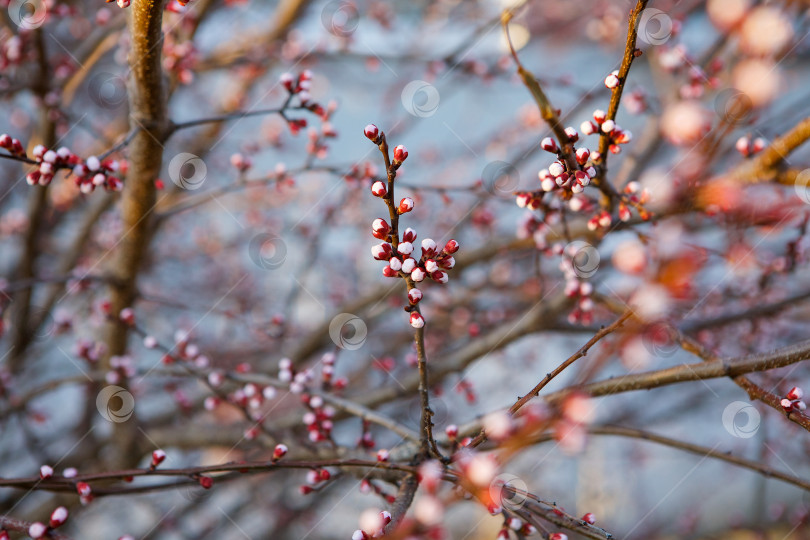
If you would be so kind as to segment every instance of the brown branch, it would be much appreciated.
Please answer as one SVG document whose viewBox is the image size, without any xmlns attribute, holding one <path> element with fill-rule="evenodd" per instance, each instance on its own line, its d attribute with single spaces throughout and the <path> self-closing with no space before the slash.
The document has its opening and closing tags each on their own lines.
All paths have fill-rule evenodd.
<svg viewBox="0 0 810 540">
<path fill-rule="evenodd" d="M 544 377 L 531 391 L 520 398 L 510 407 L 509 411 L 510 415 L 515 415 L 519 409 L 525 405 L 532 399 L 538 396 L 540 392 L 547 384 L 578 359 L 586 356 L 590 348 L 606 336 L 612 333 L 622 326 L 626 320 L 632 316 L 632 311 L 627 310 L 622 316 L 607 327 L 603 327 L 584 345 L 581 348 Z M 487 439 L 483 429 L 468 446 L 473 447 L 477 447 Z"/>
<path fill-rule="evenodd" d="M 612 91 L 607 113 L 606 120 L 615 120 L 621 102 L 621 98 L 623 91 L 632 63 L 636 56 L 636 44 L 638 32 L 638 26 L 642 13 L 646 7 L 649 0 L 639 0 L 630 15 L 628 25 L 628 30 L 624 54 L 618 75 L 619 83 Z M 603 179 L 607 169 L 607 158 L 608 154 L 609 138 L 608 134 L 603 133 L 600 135 L 599 148 L 602 162 L 600 168 L 602 169 L 598 178 Z"/>
<path fill-rule="evenodd" d="M 579 389 L 593 397 L 650 389 L 685 382 L 725 377 L 735 377 L 749 373 L 780 368 L 810 359 L 810 341 L 800 343 L 778 349 L 769 353 L 754 354 L 734 359 L 723 359 L 717 358 L 701 363 L 686 364 L 665 369 L 623 376 L 583 385 Z M 547 401 L 555 402 L 565 397 L 571 389 L 565 389 L 546 396 Z"/>
<path fill-rule="evenodd" d="M 142 265 L 150 236 L 149 216 L 153 211 L 156 199 L 155 179 L 159 176 L 163 153 L 163 145 L 168 125 L 161 61 L 163 41 L 161 27 L 163 11 L 163 0 L 145 0 L 132 4 L 128 23 L 131 46 L 129 56 L 130 73 L 129 86 L 130 131 L 135 133 L 130 146 L 129 160 L 130 165 L 122 194 L 121 216 L 124 233 L 118 245 L 110 271 L 122 285 L 110 289 L 111 312 L 116 319 L 106 324 L 106 341 L 109 351 L 103 362 L 107 367 L 110 356 L 124 354 L 127 348 L 128 328 L 116 320 L 119 312 L 132 304 L 136 296 L 136 279 Z M 117 467 L 125 466 L 137 458 L 134 442 L 136 422 L 115 423 L 116 451 L 111 454 Z"/>
<path fill-rule="evenodd" d="M 779 179 L 778 168 L 793 151 L 810 139 L 810 116 L 802 120 L 789 131 L 780 137 L 776 138 L 768 147 L 751 159 L 746 161 L 730 173 L 731 178 L 743 182 L 750 183 Z"/>
<path fill-rule="evenodd" d="M 394 502 L 391 509 L 391 520 L 384 530 L 387 535 L 393 532 L 404 517 L 412 503 L 419 484 L 417 476 L 413 474 L 408 474 L 401 482 Z"/>
</svg>

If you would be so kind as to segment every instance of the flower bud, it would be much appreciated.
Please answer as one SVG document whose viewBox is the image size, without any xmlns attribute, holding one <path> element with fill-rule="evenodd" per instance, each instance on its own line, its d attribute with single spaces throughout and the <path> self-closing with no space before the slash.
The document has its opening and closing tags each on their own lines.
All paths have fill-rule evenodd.
<svg viewBox="0 0 810 540">
<path fill-rule="evenodd" d="M 152 452 L 152 468 L 156 467 L 165 460 L 166 454 L 163 450 L 159 449 Z"/>
<path fill-rule="evenodd" d="M 379 142 L 378 141 L 379 135 L 379 130 L 376 125 L 372 124 L 368 124 L 364 129 L 364 135 L 370 140 L 375 143 Z"/>
<path fill-rule="evenodd" d="M 424 327 L 425 323 L 424 319 L 420 313 L 415 311 L 410 313 L 410 323 L 413 328 L 419 329 Z"/>
<path fill-rule="evenodd" d="M 51 528 L 56 528 L 64 524 L 67 519 L 69 514 L 67 509 L 61 505 L 53 511 L 50 517 L 49 523 Z"/>
<path fill-rule="evenodd" d="M 555 140 L 550 137 L 545 137 L 541 142 L 541 148 L 549 152 L 556 153 L 558 150 L 558 148 Z"/>
<path fill-rule="evenodd" d="M 411 305 L 415 305 L 421 300 L 423 295 L 420 289 L 414 288 L 408 291 L 408 298 Z"/>
<path fill-rule="evenodd" d="M 384 197 L 387 193 L 387 189 L 385 184 L 381 181 L 377 181 L 372 184 L 371 188 L 372 194 L 380 198 Z"/>
<path fill-rule="evenodd" d="M 444 248 L 444 252 L 448 254 L 453 254 L 457 252 L 459 248 L 459 244 L 458 243 L 455 239 L 450 239 L 446 244 Z"/>
<path fill-rule="evenodd" d="M 397 145 L 394 149 L 393 153 L 394 159 L 394 163 L 398 164 L 404 162 L 409 155 L 407 150 L 404 145 Z"/>
<path fill-rule="evenodd" d="M 275 461 L 280 459 L 286 455 L 288 451 L 287 445 L 282 444 L 278 444 L 275 448 L 273 454 L 273 460 Z"/>
<path fill-rule="evenodd" d="M 414 200 L 409 197 L 404 197 L 400 202 L 398 208 L 398 214 L 404 214 L 410 212 L 414 207 Z"/>
</svg>

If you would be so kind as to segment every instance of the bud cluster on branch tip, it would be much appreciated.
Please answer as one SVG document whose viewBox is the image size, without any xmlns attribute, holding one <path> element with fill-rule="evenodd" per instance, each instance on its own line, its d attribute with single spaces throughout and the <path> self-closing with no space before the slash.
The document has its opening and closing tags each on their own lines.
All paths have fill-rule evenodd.
<svg viewBox="0 0 810 540">
<path fill-rule="evenodd" d="M 735 147 L 739 153 L 746 157 L 751 156 L 763 150 L 767 145 L 767 140 L 759 136 L 752 141 L 748 136 L 741 136 L 736 142 Z"/>
<path fill-rule="evenodd" d="M 315 396 L 301 395 L 302 401 L 309 410 L 303 415 L 303 421 L 309 434 L 310 441 L 316 443 L 331 440 L 331 433 L 334 426 L 333 420 L 336 412 L 331 406 L 324 406 L 323 398 L 319 396 Z"/>
<path fill-rule="evenodd" d="M 97 187 L 102 186 L 109 191 L 120 191 L 123 187 L 122 181 L 115 174 L 125 175 L 127 168 L 127 162 L 106 159 L 102 162 L 96 156 L 91 156 L 82 163 L 80 162 L 73 167 L 74 181 L 82 193 L 90 193 Z"/>
<path fill-rule="evenodd" d="M 12 156 L 24 158 L 26 157 L 26 152 L 20 140 L 11 137 L 10 135 L 4 133 L 0 135 L 0 148 L 7 150 Z"/>
<path fill-rule="evenodd" d="M 327 111 L 323 106 L 313 101 L 309 92 L 312 84 L 312 72 L 308 69 L 301 72 L 297 77 L 289 73 L 282 74 L 280 78 L 280 82 L 288 92 L 290 99 L 297 97 L 298 101 L 298 105 L 291 108 L 303 109 L 308 110 L 317 115 L 324 121 L 328 119 L 331 111 Z M 297 119 L 289 119 L 285 116 L 290 130 L 293 135 L 297 135 L 301 130 L 307 127 L 308 124 L 305 118 Z M 334 106 L 329 108 L 333 110 Z"/>
<path fill-rule="evenodd" d="M 154 469 L 160 465 L 166 458 L 166 454 L 163 450 L 159 449 L 152 452 L 151 468 Z"/>
<path fill-rule="evenodd" d="M 307 472 L 306 478 L 307 484 L 304 484 L 299 487 L 300 494 L 307 495 L 314 491 L 315 487 L 319 486 L 321 483 L 329 481 L 331 478 L 331 473 L 326 469 L 312 469 Z"/>
<path fill-rule="evenodd" d="M 780 402 L 781 405 L 785 411 L 789 413 L 796 411 L 801 412 L 806 409 L 806 404 L 802 401 L 803 393 L 802 389 L 798 387 L 793 387 Z"/>
</svg>

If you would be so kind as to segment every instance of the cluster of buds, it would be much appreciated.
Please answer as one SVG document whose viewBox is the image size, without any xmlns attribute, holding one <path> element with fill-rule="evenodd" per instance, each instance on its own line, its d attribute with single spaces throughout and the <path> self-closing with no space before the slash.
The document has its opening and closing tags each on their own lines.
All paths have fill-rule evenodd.
<svg viewBox="0 0 810 540">
<path fill-rule="evenodd" d="M 127 355 L 115 356 L 110 357 L 110 370 L 105 374 L 105 379 L 108 384 L 119 384 L 122 380 L 133 377 L 136 373 L 136 366 L 131 356 Z"/>
<path fill-rule="evenodd" d="M 199 54 L 192 40 L 177 41 L 172 33 L 168 33 L 164 39 L 163 56 L 162 65 L 167 72 L 175 74 L 179 83 L 186 85 L 191 83 L 194 78 L 194 70 Z"/>
<path fill-rule="evenodd" d="M 593 121 L 586 121 L 581 124 L 580 129 L 585 135 L 598 134 L 596 133 L 606 134 L 609 139 L 609 151 L 615 155 L 621 152 L 620 145 L 629 143 L 632 139 L 632 133 L 628 130 L 624 130 L 612 120 L 606 119 L 606 113 L 602 110 L 595 110 L 593 114 Z M 595 161 L 602 157 L 597 153 L 591 154 L 591 158 Z"/>
<path fill-rule="evenodd" d="M 780 403 L 784 410 L 788 413 L 796 411 L 801 412 L 806 409 L 806 404 L 802 401 L 803 393 L 802 389 L 798 387 L 793 387 L 780 402 Z"/>
<path fill-rule="evenodd" d="M 736 150 L 745 157 L 751 156 L 763 150 L 767 146 L 767 142 L 763 137 L 758 137 L 752 140 L 747 136 L 742 136 L 736 141 L 735 146 Z"/>
<path fill-rule="evenodd" d="M 332 352 L 327 352 L 322 356 L 321 363 L 321 378 L 322 380 L 321 385 L 323 390 L 328 391 L 332 389 L 341 390 L 347 386 L 348 380 L 344 377 L 334 378 L 335 369 L 336 355 Z"/>
<path fill-rule="evenodd" d="M 240 153 L 236 153 L 230 156 L 230 164 L 240 172 L 245 172 L 251 168 L 253 164 L 250 158 Z"/>
<path fill-rule="evenodd" d="M 289 383 L 291 392 L 295 394 L 302 394 L 306 388 L 307 383 L 311 382 L 314 378 L 312 370 L 308 369 L 298 372 L 295 371 L 289 358 L 282 358 L 279 363 L 279 378 L 282 382 Z"/>
<path fill-rule="evenodd" d="M 383 275 L 387 277 L 398 277 L 408 280 L 408 305 L 405 309 L 410 313 L 409 320 L 411 326 L 418 329 L 424 327 L 425 321 L 417 306 L 424 294 L 416 285 L 429 276 L 433 281 L 443 284 L 450 280 L 447 271 L 455 266 L 454 254 L 459 250 L 459 243 L 455 240 L 449 240 L 441 250 L 433 239 L 428 238 L 421 240 L 421 253 L 418 259 L 415 255 L 417 234 L 412 228 L 407 228 L 400 239 L 397 229 L 398 216 L 412 211 L 415 203 L 410 197 L 402 198 L 396 205 L 393 190 L 389 193 L 387 185 L 382 181 L 375 181 L 371 187 L 372 194 L 383 199 L 389 207 L 389 211 L 397 221 L 390 225 L 384 218 L 377 218 L 372 223 L 372 235 L 383 242 L 372 247 L 371 251 L 374 258 L 388 263 L 383 269 Z M 402 144 L 393 149 L 393 158 L 390 163 L 389 178 L 393 178 L 397 170 L 408 157 L 408 151 Z M 368 124 L 364 130 L 364 135 L 387 153 L 387 145 L 384 133 L 372 124 Z"/>
<path fill-rule="evenodd" d="M 311 89 L 312 73 L 310 70 L 304 70 L 296 77 L 289 73 L 281 74 L 280 81 L 289 94 L 289 98 L 297 97 L 299 104 L 297 108 L 308 110 L 325 119 L 329 117 L 327 111 L 323 106 L 312 100 L 309 91 Z M 288 125 L 292 134 L 296 135 L 308 125 L 306 119 L 287 119 Z"/>
<path fill-rule="evenodd" d="M 92 490 L 89 484 L 85 482 L 78 482 L 76 485 L 76 490 L 80 497 L 80 501 L 82 505 L 86 505 L 90 503 L 93 499 Z"/>
<path fill-rule="evenodd" d="M 302 395 L 302 401 L 309 410 L 304 414 L 303 421 L 306 426 L 309 433 L 309 439 L 313 442 L 319 442 L 331 440 L 331 432 L 334 426 L 333 421 L 335 414 L 335 409 L 329 406 L 324 406 L 324 402 L 322 397 L 317 395 L 313 396 Z"/>
<path fill-rule="evenodd" d="M 376 511 L 366 511 L 361 516 L 361 529 L 356 529 L 352 535 L 352 540 L 368 540 L 375 538 L 383 537 L 385 534 L 384 528 L 392 521 L 392 517 L 389 511 L 382 511 L 377 515 Z"/>
<path fill-rule="evenodd" d="M 0 147 L 8 151 L 12 156 L 24 158 L 26 157 L 26 152 L 20 140 L 13 138 L 9 135 L 4 133 L 5 134 L 0 135 Z"/>
<path fill-rule="evenodd" d="M 53 511 L 47 525 L 40 522 L 36 522 L 30 525 L 27 532 L 30 537 L 36 540 L 42 538 L 49 537 L 51 531 L 59 527 L 65 523 L 69 514 L 68 510 L 64 507 L 60 506 Z"/>
<path fill-rule="evenodd" d="M 519 534 L 520 537 L 530 536 L 537 533 L 537 529 L 532 525 L 523 521 L 516 517 L 509 517 L 505 519 L 504 526 L 499 532 L 497 538 L 500 539 L 510 539 L 509 530 L 514 531 Z"/>
<path fill-rule="evenodd" d="M 101 186 L 110 191 L 120 191 L 123 187 L 122 180 L 114 175 L 119 174 L 126 174 L 127 163 L 106 159 L 102 162 L 95 156 L 91 156 L 83 163 L 79 163 L 73 168 L 74 179 L 76 184 L 82 193 L 90 193 L 97 187 Z"/>
<path fill-rule="evenodd" d="M 177 330 L 174 335 L 175 346 L 171 349 L 174 353 L 168 351 L 163 355 L 162 360 L 164 364 L 169 365 L 179 360 L 182 361 L 192 362 L 196 367 L 203 369 L 207 368 L 210 363 L 210 359 L 206 356 L 202 354 L 198 346 L 194 343 L 190 341 L 190 336 L 188 332 L 184 330 Z M 147 336 L 144 340 L 144 345 L 148 348 L 154 348 L 157 344 L 156 340 L 151 336 Z M 236 370 L 239 371 L 238 365 Z M 122 310 L 122 314 L 126 310 Z"/>
<path fill-rule="evenodd" d="M 249 417 L 257 421 L 263 417 L 261 410 L 262 406 L 267 402 L 275 398 L 277 393 L 276 389 L 271 386 L 263 386 L 253 383 L 248 383 L 241 387 L 226 395 L 229 402 L 245 410 Z M 215 388 L 220 387 L 224 379 L 224 375 L 218 371 L 211 371 L 208 376 L 208 381 L 211 386 Z M 209 396 L 213 402 L 205 402 L 206 409 L 213 410 L 219 403 L 219 399 L 214 396 Z M 259 428 L 255 426 L 246 432 L 246 438 L 253 440 L 258 434 Z"/>
<path fill-rule="evenodd" d="M 328 469 L 322 468 L 324 469 L 313 469 L 307 472 L 306 481 L 307 479 L 307 484 L 301 485 L 299 489 L 300 493 L 304 495 L 307 495 L 313 492 L 318 485 L 331 479 L 331 474 Z"/>
<path fill-rule="evenodd" d="M 371 424 L 367 420 L 363 420 L 362 425 L 362 432 L 360 437 L 357 442 L 358 447 L 369 449 L 374 448 L 376 444 L 373 438 L 373 436 L 370 430 Z"/>
<path fill-rule="evenodd" d="M 26 175 L 26 180 L 29 185 L 37 185 L 46 186 L 51 182 L 56 172 L 61 168 L 68 168 L 76 165 L 81 161 L 78 157 L 72 154 L 70 150 L 65 147 L 61 147 L 56 151 L 47 149 L 44 145 L 38 145 L 34 147 L 32 154 L 38 164 L 38 168 Z"/>
</svg>

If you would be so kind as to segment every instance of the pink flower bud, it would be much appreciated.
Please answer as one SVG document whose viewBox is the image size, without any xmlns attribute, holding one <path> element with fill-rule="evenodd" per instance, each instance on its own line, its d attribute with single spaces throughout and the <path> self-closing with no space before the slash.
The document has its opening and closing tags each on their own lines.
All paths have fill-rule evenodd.
<svg viewBox="0 0 810 540">
<path fill-rule="evenodd" d="M 414 259 L 410 258 L 406 258 L 402 263 L 401 270 L 408 274 L 412 273 L 416 267 L 416 263 Z"/>
<path fill-rule="evenodd" d="M 426 275 L 425 271 L 418 267 L 417 267 L 409 274 L 411 275 L 411 279 L 415 282 L 420 282 L 424 279 Z"/>
<path fill-rule="evenodd" d="M 376 125 L 372 124 L 368 124 L 364 129 L 364 135 L 373 142 L 377 143 L 379 135 L 379 130 Z"/>
<path fill-rule="evenodd" d="M 439 260 L 438 263 L 441 268 L 446 269 L 452 269 L 455 265 L 455 260 L 451 255 L 450 257 L 446 257 Z"/>
<path fill-rule="evenodd" d="M 606 114 L 604 110 L 598 109 L 593 112 L 593 117 L 596 123 L 600 125 L 604 122 L 606 118 Z"/>
<path fill-rule="evenodd" d="M 445 428 L 445 432 L 447 436 L 450 440 L 454 440 L 458 437 L 459 431 L 458 426 L 454 424 L 450 424 Z"/>
<path fill-rule="evenodd" d="M 51 467 L 47 465 L 44 465 L 40 467 L 40 478 L 44 480 L 49 478 L 52 477 L 54 472 L 52 467 Z"/>
<path fill-rule="evenodd" d="M 382 240 L 386 239 L 391 229 L 388 223 L 384 219 L 378 218 L 373 221 L 372 226 L 372 233 L 375 238 Z"/>
<path fill-rule="evenodd" d="M 797 400 L 802 399 L 803 395 L 803 392 L 801 388 L 797 387 L 793 387 L 787 394 L 786 397 L 791 400 Z"/>
<path fill-rule="evenodd" d="M 519 193 L 516 197 L 516 203 L 519 208 L 524 208 L 528 205 L 532 198 L 530 194 L 526 193 Z"/>
<path fill-rule="evenodd" d="M 410 313 L 410 325 L 414 328 L 418 329 L 424 327 L 425 321 L 421 314 L 415 311 Z"/>
<path fill-rule="evenodd" d="M 569 126 L 565 128 L 565 132 L 571 142 L 577 142 L 579 138 L 579 134 L 578 133 L 574 128 Z"/>
<path fill-rule="evenodd" d="M 436 243 L 433 239 L 427 238 L 422 240 L 421 244 L 422 250 L 423 255 L 428 257 L 433 256 L 436 252 L 438 248 Z"/>
<path fill-rule="evenodd" d="M 408 256 L 414 251 L 414 247 L 412 243 L 406 241 L 401 243 L 397 245 L 397 250 L 400 254 Z"/>
<path fill-rule="evenodd" d="M 213 485 L 213 480 L 211 477 L 205 476 L 201 476 L 199 479 L 199 484 L 205 489 L 210 489 Z"/>
<path fill-rule="evenodd" d="M 584 121 L 580 126 L 580 131 L 582 131 L 584 135 L 589 135 L 593 134 L 597 132 L 597 128 L 593 123 L 589 121 Z"/>
<path fill-rule="evenodd" d="M 273 454 L 273 460 L 278 460 L 285 456 L 288 451 L 288 447 L 283 444 L 278 444 L 275 448 Z"/>
<path fill-rule="evenodd" d="M 119 317 L 121 321 L 130 326 L 133 326 L 135 323 L 135 319 L 134 312 L 132 308 L 125 308 L 120 311 Z"/>
<path fill-rule="evenodd" d="M 372 246 L 371 251 L 373 257 L 377 260 L 389 260 L 393 252 L 393 249 L 389 243 L 385 242 L 380 244 Z"/>
<path fill-rule="evenodd" d="M 395 272 L 399 272 L 402 268 L 402 263 L 399 258 L 393 257 L 389 260 L 389 267 Z"/>
<path fill-rule="evenodd" d="M 438 265 L 436 261 L 432 259 L 428 259 L 425 263 L 425 270 L 430 274 L 431 274 L 435 272 L 439 269 Z"/>
<path fill-rule="evenodd" d="M 44 523 L 36 522 L 31 524 L 28 530 L 28 534 L 32 539 L 36 540 L 44 537 L 47 531 L 47 527 Z"/>
<path fill-rule="evenodd" d="M 592 525 L 596 522 L 595 516 L 593 513 L 589 512 L 589 513 L 584 514 L 581 519 L 587 523 Z"/>
<path fill-rule="evenodd" d="M 790 399 L 786 398 L 783 398 L 780 402 L 780 404 L 783 408 L 786 411 L 790 411 L 793 407 L 793 403 Z"/>
<path fill-rule="evenodd" d="M 67 509 L 61 505 L 53 511 L 50 517 L 50 528 L 56 528 L 64 524 L 67 519 L 69 514 Z"/>
<path fill-rule="evenodd" d="M 549 535 L 548 539 L 551 540 L 568 540 L 568 538 L 566 534 L 562 533 L 554 533 L 550 535 Z"/>
<path fill-rule="evenodd" d="M 605 133 L 610 133 L 614 130 L 616 126 L 614 121 L 612 120 L 605 120 L 601 125 L 601 131 Z"/>
<path fill-rule="evenodd" d="M 92 494 L 91 488 L 88 483 L 82 482 L 78 482 L 76 485 L 77 493 L 82 496 L 86 497 Z"/>
<path fill-rule="evenodd" d="M 431 273 L 431 278 L 435 281 L 443 284 L 448 282 L 449 278 L 448 274 L 447 273 L 440 270 L 436 270 L 438 271 Z"/>
<path fill-rule="evenodd" d="M 386 449 L 378 449 L 376 457 L 378 462 L 384 462 L 388 460 L 389 456 L 389 451 Z"/>
<path fill-rule="evenodd" d="M 422 299 L 423 295 L 420 289 L 414 288 L 408 291 L 408 297 L 410 305 L 415 305 Z"/>
<path fill-rule="evenodd" d="M 565 170 L 562 164 L 558 162 L 553 162 L 549 167 L 549 173 L 554 177 L 558 177 L 563 174 Z"/>
<path fill-rule="evenodd" d="M 165 451 L 159 449 L 152 452 L 152 468 L 156 467 L 166 459 L 166 455 Z"/>
<path fill-rule="evenodd" d="M 620 80 L 618 76 L 619 73 L 617 69 L 608 75 L 604 81 L 605 85 L 608 89 L 613 89 L 619 86 Z"/>
<path fill-rule="evenodd" d="M 541 147 L 542 149 L 555 154 L 558 150 L 558 148 L 555 140 L 550 137 L 545 137 L 541 142 Z"/>
<path fill-rule="evenodd" d="M 453 254 L 457 252 L 459 248 L 459 243 L 454 239 L 450 239 L 446 244 L 443 251 L 448 254 Z"/>
<path fill-rule="evenodd" d="M 388 278 L 398 277 L 398 273 L 390 266 L 385 266 L 382 271 L 384 277 L 390 277 Z"/>
<path fill-rule="evenodd" d="M 400 202 L 398 208 L 398 214 L 404 214 L 410 212 L 414 207 L 414 200 L 409 197 L 404 197 Z"/>
<path fill-rule="evenodd" d="M 406 228 L 403 234 L 402 239 L 404 242 L 409 242 L 413 243 L 416 239 L 417 238 L 417 234 L 415 230 L 409 227 L 407 228 Z"/>
<path fill-rule="evenodd" d="M 577 162 L 581 165 L 585 165 L 590 157 L 590 151 L 586 148 L 578 148 L 576 151 L 576 158 Z"/>
<path fill-rule="evenodd" d="M 393 149 L 394 162 L 399 163 L 404 162 L 408 155 L 408 151 L 404 145 L 398 145 Z"/>
<path fill-rule="evenodd" d="M 372 194 L 380 198 L 384 197 L 387 193 L 387 189 L 385 184 L 381 181 L 377 181 L 372 184 L 371 188 Z"/>
</svg>

